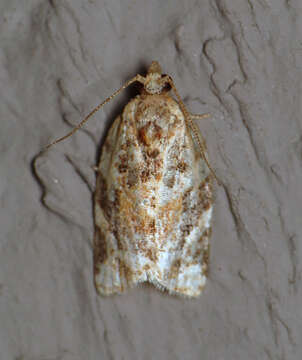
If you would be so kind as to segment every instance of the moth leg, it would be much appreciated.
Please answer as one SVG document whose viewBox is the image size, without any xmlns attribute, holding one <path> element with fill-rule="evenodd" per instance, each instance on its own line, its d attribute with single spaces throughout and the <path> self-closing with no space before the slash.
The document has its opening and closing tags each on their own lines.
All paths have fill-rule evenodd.
<svg viewBox="0 0 302 360">
<path fill-rule="evenodd" d="M 190 117 L 193 119 L 202 119 L 209 118 L 211 115 L 209 113 L 201 114 L 195 114 L 189 113 Z"/>
</svg>

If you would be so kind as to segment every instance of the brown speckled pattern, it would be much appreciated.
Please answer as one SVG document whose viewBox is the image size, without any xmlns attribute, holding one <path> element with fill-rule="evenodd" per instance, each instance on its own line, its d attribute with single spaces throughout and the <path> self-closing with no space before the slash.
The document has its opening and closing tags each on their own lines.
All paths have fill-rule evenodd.
<svg viewBox="0 0 302 360">
<path fill-rule="evenodd" d="M 109 132 L 103 149 L 99 165 L 95 197 L 95 281 L 98 291 L 105 295 L 120 293 L 139 282 L 149 281 L 171 293 L 182 294 L 190 297 L 199 295 L 206 281 L 211 216 L 212 212 L 212 188 L 210 172 L 200 155 L 200 149 L 194 145 L 183 115 L 177 102 L 167 95 L 144 95 L 138 96 L 127 104 L 121 116 L 116 119 Z"/>
</svg>

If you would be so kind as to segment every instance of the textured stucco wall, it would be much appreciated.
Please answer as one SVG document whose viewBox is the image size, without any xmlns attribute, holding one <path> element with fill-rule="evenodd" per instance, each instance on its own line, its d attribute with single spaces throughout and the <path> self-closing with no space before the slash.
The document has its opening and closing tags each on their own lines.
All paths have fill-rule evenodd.
<svg viewBox="0 0 302 360">
<path fill-rule="evenodd" d="M 301 272 L 302 268 L 302 133 L 301 128 L 302 6 L 299 0 L 120 1 L 114 0 L 2 0 L 0 6 L 0 148 L 0 360 L 156 359 L 253 360 L 298 360 L 302 358 Z M 188 108 L 195 113 L 211 112 L 213 118 L 197 122 L 207 140 L 211 162 L 224 185 L 216 186 L 214 219 L 209 280 L 202 296 L 195 300 L 171 297 L 149 286 L 142 286 L 121 296 L 101 298 L 94 289 L 92 271 L 92 193 L 95 181 L 92 166 L 96 164 L 104 134 L 135 90 L 129 89 L 98 113 L 83 130 L 43 155 L 38 154 L 47 143 L 70 130 L 88 111 L 136 73 L 144 71 L 151 60 L 159 60 L 165 72 L 172 76 Z"/>
</svg>

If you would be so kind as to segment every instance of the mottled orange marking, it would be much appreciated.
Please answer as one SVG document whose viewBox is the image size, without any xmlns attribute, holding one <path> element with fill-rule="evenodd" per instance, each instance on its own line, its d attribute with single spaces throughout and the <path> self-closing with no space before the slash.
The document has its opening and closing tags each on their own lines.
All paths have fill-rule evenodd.
<svg viewBox="0 0 302 360">
<path fill-rule="evenodd" d="M 204 286 L 209 257 L 208 250 L 208 242 L 210 234 L 210 219 L 212 207 L 212 176 L 205 160 L 193 142 L 184 107 L 166 93 L 171 86 L 170 78 L 163 76 L 155 71 L 146 76 L 142 93 L 129 102 L 121 115 L 117 118 L 109 131 L 100 159 L 95 200 L 96 233 L 95 238 L 95 282 L 100 293 L 107 295 L 125 290 L 141 281 L 148 281 L 169 292 L 193 297 L 198 295 Z"/>
</svg>

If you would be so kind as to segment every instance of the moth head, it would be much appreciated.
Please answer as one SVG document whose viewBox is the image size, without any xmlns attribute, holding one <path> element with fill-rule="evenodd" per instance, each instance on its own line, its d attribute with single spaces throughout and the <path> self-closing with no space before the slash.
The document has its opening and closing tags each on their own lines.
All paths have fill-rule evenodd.
<svg viewBox="0 0 302 360">
<path fill-rule="evenodd" d="M 149 94 L 161 94 L 170 90 L 171 89 L 169 76 L 166 75 L 161 73 L 161 68 L 158 62 L 157 61 L 153 61 L 150 66 L 146 75 L 144 85 L 144 90 Z"/>
</svg>

